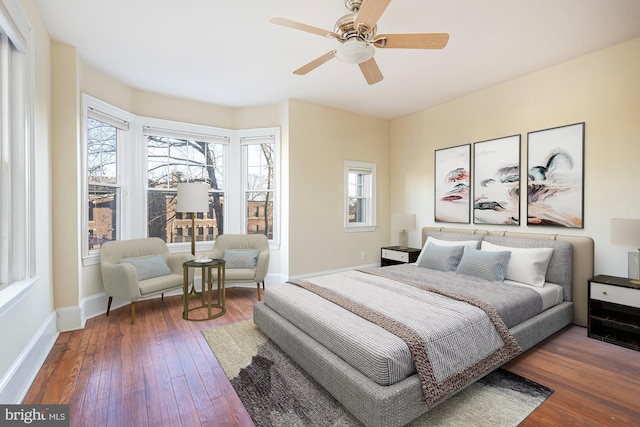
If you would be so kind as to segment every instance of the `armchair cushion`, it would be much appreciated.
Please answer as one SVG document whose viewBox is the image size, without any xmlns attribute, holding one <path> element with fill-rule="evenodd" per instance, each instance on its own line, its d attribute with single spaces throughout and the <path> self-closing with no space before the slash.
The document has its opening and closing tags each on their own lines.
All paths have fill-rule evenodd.
<svg viewBox="0 0 640 427">
<path fill-rule="evenodd" d="M 172 274 L 172 273 L 162 255 L 158 254 L 156 255 L 119 259 L 118 264 L 127 263 L 133 265 L 137 272 L 139 282 L 140 281 L 151 278 L 168 275 Z"/>
<path fill-rule="evenodd" d="M 260 251 L 256 249 L 224 249 L 223 258 L 226 262 L 226 268 L 231 269 L 255 269 Z"/>
</svg>

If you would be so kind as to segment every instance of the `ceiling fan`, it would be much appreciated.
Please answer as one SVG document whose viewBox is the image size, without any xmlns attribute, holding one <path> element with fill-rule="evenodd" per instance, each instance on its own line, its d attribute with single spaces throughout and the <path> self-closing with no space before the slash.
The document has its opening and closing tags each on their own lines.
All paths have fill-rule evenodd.
<svg viewBox="0 0 640 427">
<path fill-rule="evenodd" d="M 449 38 L 448 33 L 380 34 L 376 34 L 378 20 L 384 12 L 391 0 L 345 0 L 345 5 L 351 12 L 336 21 L 334 31 L 326 30 L 280 17 L 274 17 L 270 19 L 271 23 L 335 39 L 341 43 L 337 48 L 317 58 L 292 73 L 303 76 L 336 56 L 343 62 L 358 64 L 368 84 L 375 84 L 382 80 L 383 76 L 374 58 L 375 48 L 435 49 L 441 49 L 446 46 Z"/>
</svg>

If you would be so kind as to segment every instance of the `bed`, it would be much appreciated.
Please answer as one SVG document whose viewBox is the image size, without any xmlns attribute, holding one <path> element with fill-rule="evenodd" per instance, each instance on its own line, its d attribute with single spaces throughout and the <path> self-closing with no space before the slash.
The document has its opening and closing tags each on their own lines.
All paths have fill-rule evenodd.
<svg viewBox="0 0 640 427">
<path fill-rule="evenodd" d="M 254 323 L 366 426 L 404 425 L 472 382 L 571 323 L 586 325 L 586 280 L 593 275 L 593 240 L 585 237 L 426 227 L 423 231 L 423 250 L 417 264 L 349 271 L 285 283 L 271 288 L 264 301 L 254 305 Z M 535 268 L 518 264 L 528 252 L 551 255 Z M 444 267 L 455 251 L 459 274 Z M 531 286 L 509 280 L 540 281 L 539 272 L 543 267 L 543 285 Z M 422 361 L 420 348 L 428 350 L 430 360 Z M 475 245 L 486 250 L 460 249 L 460 245 Z M 521 268 L 509 270 L 505 263 L 505 251 L 510 264 Z M 492 275 L 497 272 L 505 275 L 496 282 Z M 471 335 L 476 341 L 462 340 Z"/>
</svg>

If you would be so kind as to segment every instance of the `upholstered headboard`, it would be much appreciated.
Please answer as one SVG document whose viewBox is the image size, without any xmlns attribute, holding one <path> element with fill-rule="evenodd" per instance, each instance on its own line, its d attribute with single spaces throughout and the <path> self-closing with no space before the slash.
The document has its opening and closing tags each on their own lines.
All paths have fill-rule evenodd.
<svg viewBox="0 0 640 427">
<path fill-rule="evenodd" d="M 428 235 L 449 240 L 470 240 L 470 238 L 481 240 L 487 236 L 487 240 L 507 246 L 551 247 L 559 249 L 550 263 L 548 273 L 554 279 L 554 283 L 562 285 L 565 290 L 565 300 L 574 302 L 574 311 L 573 324 L 587 327 L 588 280 L 594 275 L 594 242 L 590 237 L 562 235 L 558 234 L 528 233 L 505 231 L 493 231 L 485 230 L 436 227 L 422 227 L 422 238 L 423 246 Z M 561 248 L 566 247 L 566 243 L 571 244 L 572 258 L 572 267 L 566 272 L 567 261 L 563 261 L 567 251 Z M 520 239 L 534 240 L 534 242 L 524 242 Z"/>
</svg>

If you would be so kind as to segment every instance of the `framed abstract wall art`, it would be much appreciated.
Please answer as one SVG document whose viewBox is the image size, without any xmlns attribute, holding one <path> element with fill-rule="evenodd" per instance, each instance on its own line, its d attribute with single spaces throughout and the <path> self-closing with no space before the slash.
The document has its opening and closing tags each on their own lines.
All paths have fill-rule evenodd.
<svg viewBox="0 0 640 427">
<path fill-rule="evenodd" d="M 464 223 L 470 223 L 470 157 L 471 145 L 467 144 L 448 148 L 435 150 L 435 197 L 434 210 L 435 222 Z"/>
<path fill-rule="evenodd" d="M 520 177 L 521 135 L 514 135 L 506 137 L 474 143 L 474 176 L 473 185 L 474 189 L 473 223 L 481 224 L 520 225 Z"/>
<path fill-rule="evenodd" d="M 571 228 L 583 228 L 584 200 L 584 134 L 585 122 L 532 132 L 528 132 L 528 140 L 527 225 L 535 225 L 557 226 Z"/>
</svg>

